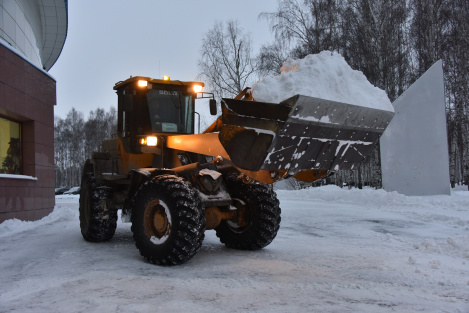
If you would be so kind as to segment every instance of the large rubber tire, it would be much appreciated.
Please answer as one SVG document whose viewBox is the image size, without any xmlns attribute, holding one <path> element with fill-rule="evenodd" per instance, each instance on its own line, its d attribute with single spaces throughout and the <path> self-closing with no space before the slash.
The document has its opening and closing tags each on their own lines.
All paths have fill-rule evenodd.
<svg viewBox="0 0 469 313">
<path fill-rule="evenodd" d="M 194 256 L 200 249 L 204 238 L 205 220 L 202 203 L 197 193 L 188 182 L 179 177 L 172 175 L 156 176 L 142 185 L 135 195 L 133 200 L 131 217 L 133 237 L 140 253 L 148 262 L 159 265 L 176 265 L 184 263 Z"/>
<path fill-rule="evenodd" d="M 109 187 L 98 185 L 94 177 L 93 168 L 91 164 L 86 164 L 83 173 L 80 192 L 79 208 L 80 218 L 80 228 L 84 239 L 91 242 L 101 242 L 110 240 L 114 236 L 117 225 L 117 211 L 107 209 L 105 201 L 102 200 L 111 197 L 111 191 Z"/>
<path fill-rule="evenodd" d="M 271 243 L 276 236 L 279 229 L 281 218 L 281 211 L 277 197 L 274 191 L 265 185 L 258 183 L 244 183 L 241 177 L 232 176 L 227 179 L 226 183 L 228 191 L 233 199 L 233 205 L 239 209 L 245 211 L 245 215 L 246 225 L 240 226 L 229 220 L 224 220 L 216 229 L 216 234 L 219 238 L 227 247 L 240 250 L 255 250 L 264 248 Z"/>
</svg>

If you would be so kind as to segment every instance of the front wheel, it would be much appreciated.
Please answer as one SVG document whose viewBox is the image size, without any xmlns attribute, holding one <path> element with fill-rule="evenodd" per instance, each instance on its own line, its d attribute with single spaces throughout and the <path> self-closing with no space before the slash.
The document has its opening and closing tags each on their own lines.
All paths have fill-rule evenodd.
<svg viewBox="0 0 469 313">
<path fill-rule="evenodd" d="M 243 223 L 240 225 L 236 222 L 229 220 L 224 220 L 216 229 L 216 235 L 219 237 L 220 241 L 230 248 L 242 250 L 255 250 L 263 248 L 271 243 L 276 236 L 279 229 L 281 219 L 280 215 L 281 211 L 278 200 L 274 191 L 265 185 L 258 183 L 244 183 L 241 177 L 232 177 L 227 178 L 227 188 L 233 200 L 233 204 L 241 215 L 243 215 Z"/>
<path fill-rule="evenodd" d="M 205 216 L 203 212 L 201 200 L 195 190 L 184 179 L 171 175 L 165 175 L 156 177 L 142 185 L 134 197 L 131 216 L 133 236 L 140 253 L 148 262 L 159 265 L 176 265 L 184 263 L 195 255 L 200 249 L 204 238 L 205 224 Z"/>
</svg>

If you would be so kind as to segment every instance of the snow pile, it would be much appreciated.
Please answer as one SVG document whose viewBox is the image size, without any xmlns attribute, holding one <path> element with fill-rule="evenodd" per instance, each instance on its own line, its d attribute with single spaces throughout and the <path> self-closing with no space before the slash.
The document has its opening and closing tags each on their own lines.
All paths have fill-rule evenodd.
<svg viewBox="0 0 469 313">
<path fill-rule="evenodd" d="M 309 55 L 304 58 L 299 60 L 289 59 L 284 63 L 279 76 L 270 77 L 266 77 L 252 86 L 253 96 L 256 101 L 264 102 L 277 103 L 289 98 L 298 94 L 361 106 L 389 111 L 394 111 L 393 107 L 385 92 L 381 89 L 372 85 L 366 78 L 363 73 L 352 69 L 341 55 L 335 52 L 325 51 L 315 55 Z"/>
<path fill-rule="evenodd" d="M 78 203 L 79 199 L 79 196 L 69 197 L 65 195 L 61 195 L 57 202 L 55 207 L 53 211 L 48 215 L 39 220 L 35 221 L 24 221 L 17 219 L 10 219 L 3 221 L 0 225 L 0 243 L 2 239 L 11 236 L 15 236 L 16 234 L 25 233 L 36 229 L 39 227 L 45 227 L 67 221 L 76 221 L 79 215 L 77 209 L 72 209 L 67 206 L 59 206 L 61 201 L 65 201 L 65 203 Z"/>
</svg>

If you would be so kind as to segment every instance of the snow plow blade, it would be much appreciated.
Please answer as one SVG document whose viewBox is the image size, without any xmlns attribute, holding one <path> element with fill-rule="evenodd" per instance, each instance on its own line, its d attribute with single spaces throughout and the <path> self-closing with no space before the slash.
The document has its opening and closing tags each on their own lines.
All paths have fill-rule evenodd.
<svg viewBox="0 0 469 313">
<path fill-rule="evenodd" d="M 295 175 L 301 171 L 318 169 L 325 170 L 352 169 L 365 158 L 386 128 L 394 115 L 393 112 L 343 103 L 300 95 L 296 95 L 279 103 L 269 103 L 230 99 L 222 99 L 222 124 L 219 134 L 219 139 L 234 165 L 240 168 L 251 171 L 267 170 L 274 171 L 287 171 L 289 175 Z"/>
</svg>

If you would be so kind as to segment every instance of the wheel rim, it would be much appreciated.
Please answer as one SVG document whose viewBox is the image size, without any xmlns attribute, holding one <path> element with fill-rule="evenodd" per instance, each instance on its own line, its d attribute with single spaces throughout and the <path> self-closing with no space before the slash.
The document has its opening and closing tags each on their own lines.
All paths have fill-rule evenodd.
<svg viewBox="0 0 469 313">
<path fill-rule="evenodd" d="M 238 225 L 237 222 L 231 220 L 227 220 L 227 225 L 229 229 L 233 232 L 237 233 L 241 233 L 245 231 L 251 224 L 250 211 L 246 203 L 246 202 L 241 199 L 237 198 L 233 198 L 233 206 L 235 206 L 238 211 L 244 211 L 244 218 L 248 220 L 247 221 L 246 225 L 242 226 Z"/>
<path fill-rule="evenodd" d="M 148 203 L 145 209 L 144 220 L 144 226 L 145 234 L 153 244 L 161 244 L 165 242 L 169 236 L 171 231 L 171 226 L 172 224 L 170 211 L 165 203 L 159 199 L 155 199 Z"/>
</svg>

